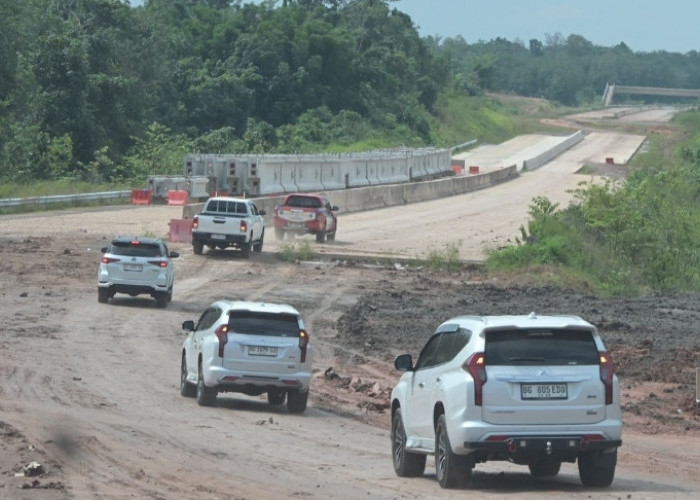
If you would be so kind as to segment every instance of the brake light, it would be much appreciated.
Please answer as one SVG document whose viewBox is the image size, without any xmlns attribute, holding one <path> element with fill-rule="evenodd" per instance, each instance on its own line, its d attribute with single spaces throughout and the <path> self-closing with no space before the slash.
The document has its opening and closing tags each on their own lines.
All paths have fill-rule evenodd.
<svg viewBox="0 0 700 500">
<path fill-rule="evenodd" d="M 166 261 L 158 260 L 156 261 L 148 261 L 148 263 L 159 267 L 161 268 L 165 268 L 168 266 L 168 262 Z"/>
<path fill-rule="evenodd" d="M 219 342 L 218 355 L 223 358 L 224 351 L 224 347 L 228 340 L 228 329 L 229 331 L 228 325 L 221 325 L 215 332 Z"/>
<path fill-rule="evenodd" d="M 604 351 L 599 353 L 600 367 L 600 378 L 605 386 L 605 405 L 612 404 L 613 400 L 613 387 L 614 365 L 612 359 L 608 353 Z"/>
<path fill-rule="evenodd" d="M 300 330 L 299 335 L 299 346 L 301 353 L 300 360 L 302 363 L 306 361 L 307 349 L 309 341 L 309 337 L 308 333 L 304 330 Z"/>
<path fill-rule="evenodd" d="M 470 374 L 474 381 L 475 399 L 474 403 L 478 406 L 482 406 L 483 390 L 483 385 L 487 382 L 487 377 L 485 369 L 485 360 L 484 353 L 478 352 L 471 355 L 462 367 L 466 371 Z"/>
<path fill-rule="evenodd" d="M 133 240 L 129 243 L 132 245 L 133 245 L 137 246 L 140 245 L 140 241 L 138 240 Z"/>
<path fill-rule="evenodd" d="M 198 228 L 198 216 L 194 216 L 192 224 L 192 228 L 194 229 Z"/>
<path fill-rule="evenodd" d="M 111 263 L 114 262 L 119 262 L 120 260 L 120 259 L 112 257 L 102 257 L 101 262 L 105 264 Z"/>
<path fill-rule="evenodd" d="M 240 232 L 245 233 L 247 232 L 247 222 L 242 220 L 240 223 Z"/>
</svg>

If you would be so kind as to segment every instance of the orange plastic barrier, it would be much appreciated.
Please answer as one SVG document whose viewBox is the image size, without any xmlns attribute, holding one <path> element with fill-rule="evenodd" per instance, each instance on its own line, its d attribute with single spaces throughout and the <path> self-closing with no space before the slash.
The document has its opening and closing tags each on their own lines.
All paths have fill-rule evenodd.
<svg viewBox="0 0 700 500">
<path fill-rule="evenodd" d="M 479 172 L 479 166 L 470 166 L 469 169 L 469 174 L 478 174 Z"/>
<path fill-rule="evenodd" d="M 167 193 L 167 201 L 168 205 L 183 206 L 187 204 L 188 198 L 188 192 L 184 190 L 169 190 Z"/>
<path fill-rule="evenodd" d="M 606 157 L 606 164 L 614 164 L 614 158 L 610 157 Z"/>
<path fill-rule="evenodd" d="M 464 169 L 462 166 L 456 165 L 452 165 L 451 167 L 451 171 L 456 175 L 460 175 L 464 173 Z"/>
<path fill-rule="evenodd" d="M 152 191 L 145 189 L 147 190 L 132 190 L 131 194 L 131 198 L 130 200 L 131 204 L 140 205 L 150 205 L 152 200 Z"/>
<path fill-rule="evenodd" d="M 171 219 L 169 223 L 169 242 L 192 243 L 192 219 Z"/>
</svg>

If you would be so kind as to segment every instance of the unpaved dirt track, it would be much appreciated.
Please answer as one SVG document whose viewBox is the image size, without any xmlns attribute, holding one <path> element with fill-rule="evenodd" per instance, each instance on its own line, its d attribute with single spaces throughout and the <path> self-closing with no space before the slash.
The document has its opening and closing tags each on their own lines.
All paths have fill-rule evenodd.
<svg viewBox="0 0 700 500">
<path fill-rule="evenodd" d="M 441 490 L 436 482 L 431 458 L 423 479 L 396 478 L 391 463 L 387 405 L 389 392 L 398 375 L 390 363 L 395 353 L 414 353 L 435 326 L 454 313 L 537 312 L 577 313 L 598 325 L 618 362 L 626 424 L 616 478 L 610 489 L 588 491 L 581 486 L 575 465 L 565 464 L 555 480 L 533 480 L 523 468 L 499 462 L 477 465 L 473 488 L 478 495 L 490 498 L 695 498 L 700 487 L 700 422 L 694 412 L 689 374 L 699 355 L 700 302 L 696 296 L 650 297 L 637 300 L 602 301 L 561 290 L 485 281 L 475 270 L 451 274 L 363 263 L 347 258 L 295 264 L 281 262 L 273 253 L 280 245 L 266 239 L 264 252 L 244 261 L 232 251 L 217 251 L 194 257 L 188 244 L 170 244 L 179 252 L 174 300 L 166 310 L 157 309 L 151 299 L 118 296 L 108 305 L 97 303 L 95 278 L 100 247 L 115 233 L 166 234 L 168 220 L 179 217 L 179 208 L 158 206 L 57 212 L 18 216 L 0 216 L 0 381 L 0 498 L 16 499 L 228 498 L 241 499 L 305 497 L 323 499 L 463 498 L 473 492 Z M 312 336 L 315 372 L 309 409 L 301 416 L 268 406 L 266 399 L 221 394 L 215 407 L 205 408 L 179 395 L 179 359 L 182 340 L 181 321 L 198 317 L 204 306 L 220 297 L 292 303 L 302 311 Z M 514 237 L 538 185 L 553 199 L 574 170 L 575 163 L 549 166 L 549 178 L 562 171 L 561 180 L 550 184 L 513 181 L 491 189 L 436 202 L 341 216 L 337 244 L 311 245 L 326 254 L 416 256 L 430 247 L 461 240 L 460 252 L 468 259 L 478 259 L 488 248 Z M 44 473 L 35 477 L 15 477 L 32 460 L 42 464 Z M 520 212 L 514 207 L 499 213 L 507 201 L 520 199 Z M 375 231 L 379 219 L 386 230 Z"/>
</svg>

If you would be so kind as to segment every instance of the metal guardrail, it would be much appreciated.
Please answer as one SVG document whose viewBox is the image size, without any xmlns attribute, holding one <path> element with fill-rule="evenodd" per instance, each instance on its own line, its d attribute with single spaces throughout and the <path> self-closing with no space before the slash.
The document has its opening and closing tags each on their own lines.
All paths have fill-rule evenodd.
<svg viewBox="0 0 700 500">
<path fill-rule="evenodd" d="M 131 195 L 131 191 L 111 191 L 109 192 L 101 192 L 66 195 L 58 195 L 38 197 L 18 198 L 6 198 L 0 199 L 0 207 L 6 207 L 42 204 L 67 203 L 78 201 L 99 201 L 119 199 L 125 198 L 130 199 Z"/>
</svg>

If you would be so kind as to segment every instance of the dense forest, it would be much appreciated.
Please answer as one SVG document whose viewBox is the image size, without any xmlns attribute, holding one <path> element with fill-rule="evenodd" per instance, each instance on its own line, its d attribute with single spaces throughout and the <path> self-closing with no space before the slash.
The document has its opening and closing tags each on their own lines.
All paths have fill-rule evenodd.
<svg viewBox="0 0 700 500">
<path fill-rule="evenodd" d="M 410 17 L 394 8 L 391 0 L 268 0 L 256 5 L 239 0 L 147 0 L 137 8 L 122 0 L 0 0 L 0 181 L 15 183 L 59 179 L 99 182 L 141 181 L 148 175 L 179 172 L 182 155 L 189 152 L 313 152 L 339 148 L 441 145 L 445 140 L 436 124 L 453 99 L 471 96 L 476 100 L 486 91 L 502 91 L 544 98 L 566 105 L 598 105 L 606 82 L 700 89 L 699 53 L 633 53 L 623 43 L 610 48 L 595 46 L 580 35 L 554 36 L 521 44 L 499 39 L 470 45 L 461 38 L 421 38 Z"/>
</svg>

